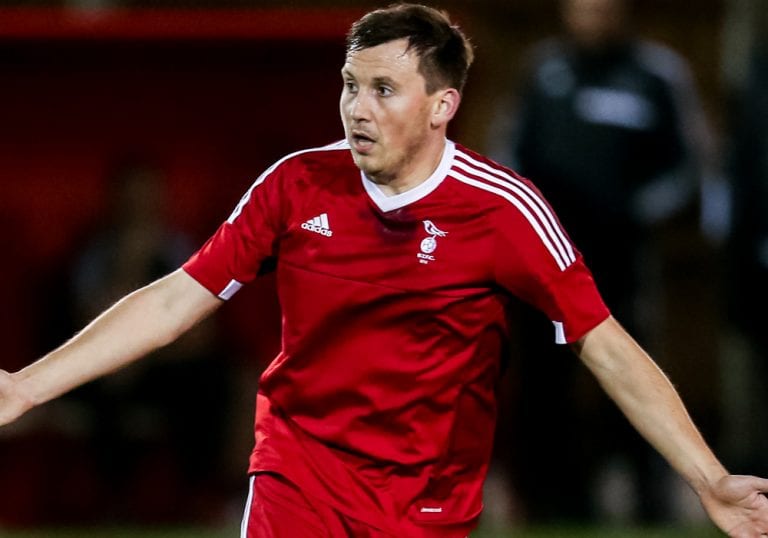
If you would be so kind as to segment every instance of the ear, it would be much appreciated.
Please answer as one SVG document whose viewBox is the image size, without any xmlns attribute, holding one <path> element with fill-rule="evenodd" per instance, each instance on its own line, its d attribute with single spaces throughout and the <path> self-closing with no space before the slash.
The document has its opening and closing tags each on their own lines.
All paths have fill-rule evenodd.
<svg viewBox="0 0 768 538">
<path fill-rule="evenodd" d="M 431 127 L 438 128 L 447 125 L 450 120 L 454 117 L 459 107 L 461 100 L 461 95 L 458 90 L 451 88 L 438 90 L 435 94 L 434 98 L 431 119 Z"/>
</svg>

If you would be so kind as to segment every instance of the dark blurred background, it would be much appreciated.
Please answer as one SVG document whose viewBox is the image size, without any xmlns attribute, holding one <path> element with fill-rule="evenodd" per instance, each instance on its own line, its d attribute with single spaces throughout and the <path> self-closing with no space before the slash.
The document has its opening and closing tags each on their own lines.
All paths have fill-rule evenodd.
<svg viewBox="0 0 768 538">
<path fill-rule="evenodd" d="M 262 170 L 286 153 L 342 138 L 337 108 L 345 29 L 364 11 L 383 4 L 358 1 L 151 1 L 74 0 L 0 2 L 0 213 L 2 253 L 0 340 L 4 345 L 0 368 L 15 371 L 57 345 L 121 295 L 173 269 L 211 234 Z M 642 0 L 630 8 L 630 33 L 672 48 L 687 64 L 699 117 L 706 126 L 699 172 L 690 199 L 671 215 L 646 229 L 637 295 L 638 336 L 672 378 L 704 433 L 733 472 L 768 473 L 765 402 L 766 366 L 763 302 L 768 296 L 768 108 L 763 91 L 768 80 L 766 0 Z M 270 275 L 241 292 L 217 317 L 157 356 L 42 407 L 0 433 L 0 527 L 99 523 L 224 525 L 240 518 L 252 432 L 252 405 L 259 373 L 279 347 L 279 311 Z M 691 523 L 703 518 L 694 499 L 656 456 L 609 450 L 617 436 L 642 447 L 642 440 L 614 433 L 614 419 L 604 414 L 605 399 L 587 374 L 566 362 L 577 359 L 550 349 L 526 355 L 528 332 L 516 335 L 507 373 L 500 387 L 502 412 L 484 525 L 490 528 L 546 521 Z M 503 140 L 494 127 L 505 113 L 513 124 L 521 110 L 503 105 L 515 101 L 532 45 L 563 30 L 559 2 L 548 0 L 424 2 L 447 9 L 472 38 L 478 56 L 451 137 L 474 149 L 491 153 Z M 661 507 L 643 509 L 643 473 L 652 473 Z M 525 367 L 547 355 L 546 371 Z M 594 450 L 601 456 L 585 464 L 582 456 Z M 601 432 L 602 447 L 594 448 L 594 432 Z"/>
</svg>

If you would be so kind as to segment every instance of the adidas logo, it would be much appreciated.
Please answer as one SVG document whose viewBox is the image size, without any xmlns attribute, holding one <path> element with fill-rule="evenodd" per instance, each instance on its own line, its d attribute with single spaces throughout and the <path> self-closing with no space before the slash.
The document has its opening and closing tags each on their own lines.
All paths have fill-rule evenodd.
<svg viewBox="0 0 768 538">
<path fill-rule="evenodd" d="M 324 213 L 301 224 L 301 228 L 307 230 L 320 234 L 327 237 L 331 237 L 334 234 L 330 228 L 327 213 Z"/>
</svg>

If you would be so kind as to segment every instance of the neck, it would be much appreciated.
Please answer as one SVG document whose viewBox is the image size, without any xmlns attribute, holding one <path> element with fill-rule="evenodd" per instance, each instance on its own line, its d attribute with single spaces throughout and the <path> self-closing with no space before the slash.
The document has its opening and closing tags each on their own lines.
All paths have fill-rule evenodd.
<svg viewBox="0 0 768 538">
<path fill-rule="evenodd" d="M 446 145 L 445 138 L 441 137 L 433 142 L 425 145 L 411 155 L 400 171 L 392 175 L 379 174 L 373 175 L 365 174 L 372 182 L 377 184 L 382 192 L 388 196 L 394 196 L 410 190 L 425 182 L 437 169 L 442 159 Z"/>
</svg>

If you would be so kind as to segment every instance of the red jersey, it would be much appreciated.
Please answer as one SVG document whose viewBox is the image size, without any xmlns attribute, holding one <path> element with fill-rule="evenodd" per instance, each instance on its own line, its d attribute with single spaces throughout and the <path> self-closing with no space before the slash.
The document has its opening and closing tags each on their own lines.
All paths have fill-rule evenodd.
<svg viewBox="0 0 768 538">
<path fill-rule="evenodd" d="M 282 311 L 282 350 L 262 375 L 256 422 L 256 443 L 249 470 L 279 472 L 346 513 L 401 534 L 398 522 L 470 522 L 480 513 L 482 484 L 490 457 L 496 414 L 495 389 L 503 346 L 508 333 L 504 306 L 515 295 L 542 310 L 555 324 L 558 342 L 573 342 L 609 316 L 590 274 L 548 205 L 531 183 L 505 168 L 448 140 L 440 163 L 430 178 L 408 192 L 388 197 L 355 166 L 347 142 L 291 154 L 262 173 L 215 235 L 183 267 L 211 292 L 226 300 L 257 275 L 265 260 L 277 258 L 277 285 Z"/>
</svg>

